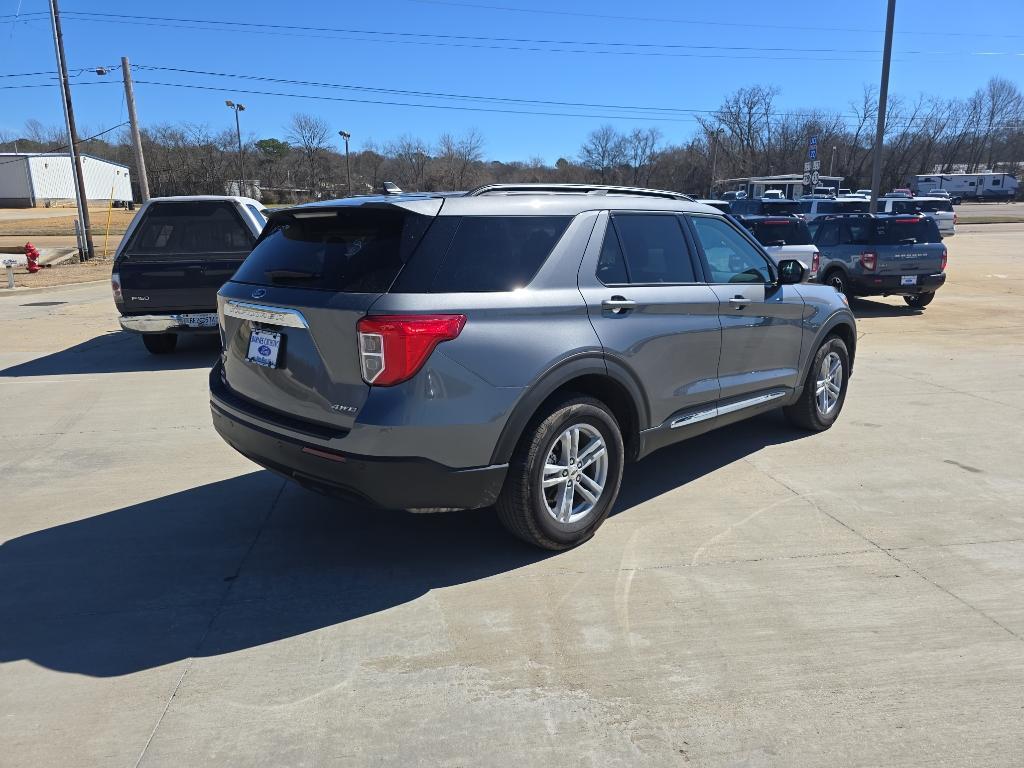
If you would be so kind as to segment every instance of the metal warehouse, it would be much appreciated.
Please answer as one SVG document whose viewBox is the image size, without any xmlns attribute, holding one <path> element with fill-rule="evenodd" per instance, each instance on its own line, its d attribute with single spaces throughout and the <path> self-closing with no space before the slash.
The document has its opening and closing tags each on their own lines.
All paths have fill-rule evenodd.
<svg viewBox="0 0 1024 768">
<path fill-rule="evenodd" d="M 0 207 L 44 207 L 74 204 L 74 169 L 68 153 L 0 153 Z M 128 166 L 84 154 L 81 156 L 85 188 L 85 195 L 90 202 L 132 202 L 133 198 Z"/>
</svg>

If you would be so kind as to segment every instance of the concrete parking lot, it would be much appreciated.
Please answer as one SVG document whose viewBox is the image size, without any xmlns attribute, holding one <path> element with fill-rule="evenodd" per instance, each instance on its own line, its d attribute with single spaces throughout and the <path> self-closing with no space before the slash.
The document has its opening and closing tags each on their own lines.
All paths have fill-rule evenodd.
<svg viewBox="0 0 1024 768">
<path fill-rule="evenodd" d="M 832 431 L 806 436 L 772 414 L 667 449 L 628 469 L 616 511 L 591 543 L 551 556 L 506 537 L 489 511 L 420 516 L 353 508 L 299 490 L 232 453 L 211 430 L 205 380 L 217 343 L 189 342 L 172 358 L 151 358 L 138 340 L 120 332 L 105 282 L 0 298 L 0 741 L 3 766 L 363 765 L 486 766 L 1019 766 L 1024 764 L 1024 400 L 1024 224 L 966 226 L 949 242 L 949 284 L 923 313 L 894 298 L 859 302 L 861 345 L 845 411 Z"/>
</svg>

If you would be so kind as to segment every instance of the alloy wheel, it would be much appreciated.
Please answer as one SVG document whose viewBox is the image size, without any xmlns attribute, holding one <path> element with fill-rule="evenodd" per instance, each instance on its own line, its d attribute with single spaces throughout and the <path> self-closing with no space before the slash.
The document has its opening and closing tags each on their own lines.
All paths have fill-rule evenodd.
<svg viewBox="0 0 1024 768">
<path fill-rule="evenodd" d="M 543 496 L 547 510 L 553 519 L 562 524 L 575 523 L 590 514 L 598 504 L 604 492 L 608 477 L 608 450 L 601 433 L 594 427 L 588 424 L 574 424 L 565 429 L 553 443 L 546 458 L 543 473 Z"/>
<path fill-rule="evenodd" d="M 816 381 L 815 393 L 817 410 L 822 417 L 830 415 L 838 403 L 842 389 L 843 377 L 843 365 L 839 354 L 833 351 L 828 353 L 822 361 Z"/>
</svg>

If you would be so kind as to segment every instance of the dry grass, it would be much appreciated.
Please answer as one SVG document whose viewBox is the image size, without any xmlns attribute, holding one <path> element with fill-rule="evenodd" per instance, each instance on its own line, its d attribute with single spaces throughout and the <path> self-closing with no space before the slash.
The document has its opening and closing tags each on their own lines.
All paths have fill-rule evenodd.
<svg viewBox="0 0 1024 768">
<path fill-rule="evenodd" d="M 960 215 L 958 218 L 958 225 L 969 224 L 992 224 L 997 223 L 1001 224 L 1012 223 L 1024 223 L 1024 216 L 1018 215 L 992 216 L 982 216 Z"/>
<path fill-rule="evenodd" d="M 34 274 L 28 274 L 26 267 L 15 267 L 15 287 L 27 288 L 50 287 L 99 280 L 109 279 L 112 267 L 112 259 L 98 257 L 84 263 L 73 261 L 58 265 L 44 268 Z M 6 272 L 0 268 L 0 296 L 2 296 L 6 285 Z"/>
<path fill-rule="evenodd" d="M 0 220 L 0 236 L 13 236 L 29 238 L 33 237 L 74 235 L 74 221 L 77 217 L 73 214 L 66 216 L 41 218 L 7 219 Z M 109 233 L 111 237 L 122 235 L 136 212 L 117 209 L 110 211 Z M 107 210 L 91 211 L 91 222 L 94 241 L 98 238 L 102 239 L 107 231 Z"/>
</svg>

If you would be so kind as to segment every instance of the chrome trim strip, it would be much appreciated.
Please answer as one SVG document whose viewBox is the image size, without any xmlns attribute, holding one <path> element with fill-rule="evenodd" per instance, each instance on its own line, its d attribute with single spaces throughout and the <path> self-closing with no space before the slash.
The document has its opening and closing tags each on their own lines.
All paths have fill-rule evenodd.
<svg viewBox="0 0 1024 768">
<path fill-rule="evenodd" d="M 713 408 L 699 411 L 676 418 L 670 424 L 670 429 L 686 426 L 755 406 L 783 397 L 788 393 L 784 390 L 765 393 L 745 400 Z"/>
<path fill-rule="evenodd" d="M 123 330 L 138 333 L 162 333 L 176 331 L 216 332 L 218 327 L 216 323 L 205 325 L 189 325 L 184 318 L 185 315 L 208 314 L 213 315 L 217 313 L 174 313 L 176 314 L 156 315 L 158 314 L 119 316 L 119 324 Z"/>
<path fill-rule="evenodd" d="M 273 325 L 296 328 L 308 328 L 308 324 L 302 313 L 295 309 L 228 300 L 224 305 L 223 309 L 224 315 L 246 320 Z"/>
</svg>

